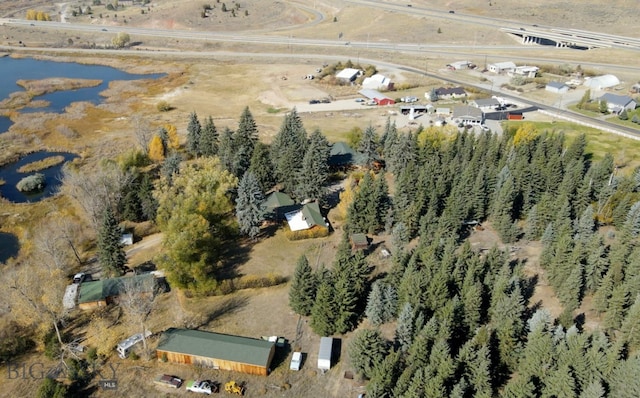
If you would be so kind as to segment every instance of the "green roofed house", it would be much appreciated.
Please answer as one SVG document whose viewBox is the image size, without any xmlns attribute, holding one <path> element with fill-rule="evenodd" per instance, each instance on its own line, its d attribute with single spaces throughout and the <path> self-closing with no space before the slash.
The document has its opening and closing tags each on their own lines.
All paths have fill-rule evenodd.
<svg viewBox="0 0 640 398">
<path fill-rule="evenodd" d="M 336 142 L 331 147 L 328 163 L 330 167 L 339 168 L 347 168 L 355 166 L 363 166 L 365 162 L 364 156 L 360 153 L 354 150 L 345 142 Z"/>
<path fill-rule="evenodd" d="M 294 201 L 286 194 L 281 192 L 273 192 L 267 196 L 263 205 L 264 210 L 275 220 L 279 220 L 284 219 L 284 214 L 288 212 L 292 211 L 300 207 L 299 205 L 296 205 Z"/>
<path fill-rule="evenodd" d="M 259 339 L 196 330 L 171 328 L 164 332 L 156 351 L 158 359 L 169 362 L 194 365 L 216 369 L 236 371 L 249 374 L 260 375 L 268 375 L 271 362 L 275 352 L 275 343 Z"/>
<path fill-rule="evenodd" d="M 300 209 L 286 213 L 285 217 L 289 226 L 292 231 L 306 230 L 312 228 L 324 228 L 328 229 L 329 225 L 325 218 L 321 214 L 319 206 L 317 202 L 311 202 L 303 205 Z"/>
<path fill-rule="evenodd" d="M 155 277 L 151 274 L 141 274 L 143 275 L 130 276 L 117 278 L 113 278 L 96 281 L 85 282 L 81 284 L 78 296 L 78 307 L 83 310 L 87 310 L 106 306 L 109 304 L 117 302 L 117 298 L 120 294 L 124 285 L 130 281 L 136 286 L 140 286 L 144 288 L 153 289 L 155 285 L 152 280 Z M 146 292 L 142 291 L 141 294 L 152 293 L 152 291 Z"/>
</svg>

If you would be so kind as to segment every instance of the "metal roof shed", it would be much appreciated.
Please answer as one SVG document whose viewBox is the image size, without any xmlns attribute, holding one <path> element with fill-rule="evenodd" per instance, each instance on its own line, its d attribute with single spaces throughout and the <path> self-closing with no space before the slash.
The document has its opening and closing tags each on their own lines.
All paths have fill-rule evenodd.
<svg viewBox="0 0 640 398">
<path fill-rule="evenodd" d="M 262 375 L 266 376 L 269 372 L 269 368 L 275 352 L 275 343 L 263 340 L 196 330 L 171 328 L 164 333 L 161 342 L 156 350 L 158 359 L 165 359 L 171 362 L 196 365 L 215 369 L 236 371 L 249 374 Z"/>
</svg>

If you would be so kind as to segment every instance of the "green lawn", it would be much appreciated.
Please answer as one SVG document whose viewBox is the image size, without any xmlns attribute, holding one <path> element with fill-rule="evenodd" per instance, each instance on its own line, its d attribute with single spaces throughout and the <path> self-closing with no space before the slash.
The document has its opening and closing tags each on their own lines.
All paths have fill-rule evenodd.
<svg viewBox="0 0 640 398">
<path fill-rule="evenodd" d="M 551 122 L 531 122 L 527 121 L 535 126 L 538 131 L 545 131 L 557 133 L 563 132 L 567 138 L 567 144 L 580 134 L 585 133 L 587 140 L 587 145 L 586 152 L 592 155 L 592 161 L 597 161 L 603 158 L 605 154 L 610 153 L 614 156 L 615 164 L 619 167 L 621 172 L 628 173 L 640 165 L 640 140 L 631 139 L 618 135 L 568 122 L 561 121 Z M 507 123 L 523 123 L 521 122 L 504 122 Z"/>
</svg>

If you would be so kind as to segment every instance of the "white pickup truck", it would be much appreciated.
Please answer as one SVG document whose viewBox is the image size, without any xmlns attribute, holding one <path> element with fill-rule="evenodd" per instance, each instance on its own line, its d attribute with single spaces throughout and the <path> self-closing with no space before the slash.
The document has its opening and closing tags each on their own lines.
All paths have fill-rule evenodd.
<svg viewBox="0 0 640 398">
<path fill-rule="evenodd" d="M 197 381 L 199 380 L 190 380 L 186 382 L 186 390 L 190 392 L 202 393 L 209 395 L 218 392 L 218 388 L 216 384 L 211 382 L 207 380 Z"/>
</svg>

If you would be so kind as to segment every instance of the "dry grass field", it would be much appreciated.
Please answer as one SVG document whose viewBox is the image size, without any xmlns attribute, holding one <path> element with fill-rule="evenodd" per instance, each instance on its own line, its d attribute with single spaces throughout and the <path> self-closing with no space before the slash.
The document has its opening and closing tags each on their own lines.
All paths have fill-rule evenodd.
<svg viewBox="0 0 640 398">
<path fill-rule="evenodd" d="M 10 115 L 15 124 L 8 133 L 0 134 L 0 165 L 19 155 L 42 148 L 78 152 L 85 167 L 95 166 L 101 159 L 112 158 L 136 145 L 132 132 L 140 118 L 154 128 L 170 123 L 175 125 L 184 140 L 188 114 L 195 111 L 202 119 L 211 115 L 218 129 L 236 128 L 242 110 L 247 105 L 256 119 L 262 140 L 269 142 L 277 132 L 285 112 L 314 98 L 354 99 L 357 87 L 338 87 L 302 78 L 336 57 L 369 63 L 368 58 L 405 64 L 436 74 L 430 79 L 385 65 L 379 69 L 396 81 L 415 86 L 400 95 L 421 95 L 444 82 L 437 76 L 446 63 L 459 58 L 455 48 L 414 54 L 334 47 L 269 46 L 268 50 L 281 55 L 262 58 L 258 44 L 185 41 L 131 35 L 138 48 L 159 52 L 110 54 L 100 52 L 66 54 L 61 52 L 93 43 L 99 46 L 109 44 L 114 34 L 104 31 L 87 33 L 56 31 L 31 27 L 0 26 L 0 46 L 16 46 L 20 42 L 33 52 L 11 49 L 12 56 L 37 56 L 55 60 L 109 65 L 137 73 L 165 72 L 163 79 L 112 83 L 100 105 L 76 103 L 62 114 L 35 113 L 24 116 L 11 108 L 25 98 L 17 98 L 0 112 Z M 256 34 L 378 43 L 421 43 L 459 45 L 467 51 L 481 45 L 497 46 L 477 51 L 471 60 L 480 64 L 486 59 L 522 56 L 497 47 L 517 42 L 494 27 L 478 24 L 466 19 L 465 15 L 487 16 L 522 23 L 585 29 L 615 34 L 636 35 L 637 0 L 613 0 L 605 6 L 595 0 L 564 2 L 541 0 L 535 3 L 522 0 L 389 1 L 385 3 L 444 12 L 446 18 L 364 7 L 360 3 L 340 0 L 317 0 L 302 7 L 293 2 L 241 1 L 236 17 L 219 11 L 219 5 L 208 18 L 201 18 L 202 0 L 155 0 L 146 8 L 128 7 L 115 13 L 102 6 L 92 6 L 94 15 L 71 16 L 71 11 L 83 2 L 54 3 L 41 0 L 0 1 L 0 17 L 23 18 L 28 8 L 49 12 L 54 19 L 109 27 L 120 26 L 223 32 L 251 31 Z M 118 367 L 119 391 L 111 392 L 98 389 L 94 379 L 91 395 L 97 397 L 135 396 L 139 397 L 182 396 L 185 391 L 163 391 L 149 382 L 157 373 L 170 373 L 185 378 L 207 377 L 222 383 L 231 379 L 247 382 L 247 397 L 356 397 L 362 390 L 358 383 L 343 378 L 344 371 L 350 370 L 345 350 L 351 334 L 343 336 L 342 361 L 323 376 L 314 369 L 319 338 L 288 307 L 288 284 L 275 287 L 243 290 L 224 297 L 188 298 L 176 290 L 162 295 L 148 325 L 156 332 L 172 326 L 187 326 L 248 336 L 281 335 L 307 354 L 301 373 L 289 372 L 287 352 L 278 354 L 271 376 L 263 378 L 149 361 L 120 360 L 113 354 L 108 362 Z M 337 231 L 327 238 L 289 243 L 281 232 L 239 248 L 248 253 L 236 269 L 243 275 L 292 275 L 298 255 L 306 254 L 313 265 L 330 265 L 341 234 L 340 225 L 328 216 Z M 307 132 L 318 128 L 332 141 L 342 140 L 349 129 L 371 125 L 380 130 L 391 114 L 386 110 L 364 109 L 301 113 Z M 53 205 L 75 215 L 77 211 L 65 195 L 34 204 L 12 204 L 0 198 L 0 231 L 15 233 L 23 242 L 22 251 L 29 251 L 29 227 L 48 214 Z M 551 60 L 558 56 L 573 64 L 593 62 L 637 63 L 637 53 L 614 50 L 576 51 L 529 47 L 526 56 Z M 539 247 L 523 245 L 515 255 L 528 258 L 526 273 L 542 275 L 533 298 L 556 315 L 562 311 L 537 264 Z M 31 397 L 39 384 L 38 380 L 3 380 L 2 396 Z M 133 266 L 154 259 L 159 239 L 151 235 L 150 243 L 130 257 Z M 475 247 L 489 248 L 498 240 L 488 227 L 483 233 L 475 233 L 470 238 Z M 373 253 L 370 258 L 376 273 L 385 271 L 389 264 Z M 165 100 L 175 109 L 160 113 L 156 105 Z M 479 77 L 469 74 L 456 77 L 477 85 Z M 194 51 L 193 56 L 162 51 L 177 49 Z M 630 72 L 622 76 L 627 84 L 639 78 Z M 39 46 L 54 46 L 62 50 L 34 51 Z M 86 335 L 88 344 L 97 343 L 98 336 Z M 31 362 L 41 360 L 41 354 L 23 358 Z M 314 6 L 324 17 L 316 23 L 318 15 L 309 10 Z M 580 309 L 589 314 L 589 301 Z M 382 243 L 387 237 L 379 236 L 375 242 Z M 87 332 L 86 324 L 75 332 Z M 125 326 L 116 331 L 126 336 Z M 392 328 L 383 332 L 391 336 Z"/>
</svg>

